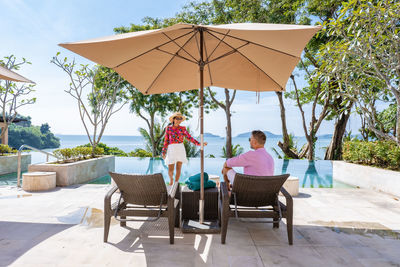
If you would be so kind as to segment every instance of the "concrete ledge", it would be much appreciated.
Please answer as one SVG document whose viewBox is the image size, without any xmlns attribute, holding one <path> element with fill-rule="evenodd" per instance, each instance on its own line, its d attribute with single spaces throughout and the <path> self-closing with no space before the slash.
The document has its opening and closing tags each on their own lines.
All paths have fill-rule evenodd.
<svg viewBox="0 0 400 267">
<path fill-rule="evenodd" d="M 283 186 L 286 190 L 291 196 L 298 196 L 299 192 L 299 178 L 294 176 L 289 176 L 289 177 L 283 185 Z"/>
<path fill-rule="evenodd" d="M 18 160 L 18 156 L 16 155 L 9 155 L 7 156 L 0 156 L 0 175 L 17 172 Z M 29 154 L 25 154 L 21 155 L 21 170 L 23 171 L 27 171 L 28 167 L 28 166 L 31 162 L 31 155 Z"/>
<path fill-rule="evenodd" d="M 53 189 L 56 187 L 56 172 L 33 172 L 29 173 L 25 173 L 22 175 L 23 179 L 23 190 L 28 191 L 43 191 Z"/>
<path fill-rule="evenodd" d="M 70 163 L 62 164 L 58 164 L 54 162 L 38 164 L 28 165 L 28 172 L 56 172 L 56 182 L 57 186 L 65 186 L 84 183 L 97 178 L 107 175 L 109 171 L 115 171 L 115 156 L 109 155 L 111 156 L 104 156 L 99 158 L 91 159 Z"/>
<path fill-rule="evenodd" d="M 400 172 L 382 169 L 374 167 L 344 162 L 345 161 L 332 161 L 333 169 L 333 179 L 350 185 L 357 186 L 361 188 L 366 188 L 392 194 L 400 197 Z"/>
</svg>

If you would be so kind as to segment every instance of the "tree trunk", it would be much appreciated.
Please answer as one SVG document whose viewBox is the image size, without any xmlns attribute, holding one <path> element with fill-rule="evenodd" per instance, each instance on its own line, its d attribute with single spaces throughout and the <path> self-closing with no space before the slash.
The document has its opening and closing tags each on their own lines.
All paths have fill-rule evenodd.
<svg viewBox="0 0 400 267">
<path fill-rule="evenodd" d="M 396 118 L 397 116 L 395 133 L 396 140 L 398 145 L 400 146 L 400 103 L 399 103 L 400 101 L 397 101 L 397 111 Z"/>
<path fill-rule="evenodd" d="M 283 143 L 279 141 L 278 145 L 286 156 L 286 157 L 294 159 L 298 159 L 299 157 L 295 152 L 290 149 L 289 144 L 289 136 L 287 131 L 286 118 L 285 109 L 282 94 L 282 92 L 276 92 L 277 95 L 279 100 L 280 110 L 281 119 L 282 127 Z"/>
<path fill-rule="evenodd" d="M 149 130 L 151 131 L 149 131 L 152 147 L 152 156 L 153 158 L 156 157 L 156 144 L 154 134 L 154 114 L 151 114 L 150 128 Z"/>
<path fill-rule="evenodd" d="M 345 131 L 349 117 L 350 117 L 350 110 L 347 111 L 349 112 L 343 112 L 340 118 L 335 124 L 334 128 L 334 132 L 330 143 L 326 151 L 324 159 L 327 160 L 340 160 L 342 157 L 342 142 Z"/>
<path fill-rule="evenodd" d="M 225 100 L 226 98 L 225 105 L 225 112 L 227 121 L 226 132 L 226 156 L 227 158 L 231 158 L 232 156 L 232 130 L 231 123 L 230 100 L 229 90 L 225 88 Z"/>
<path fill-rule="evenodd" d="M 315 136 L 314 135 L 316 134 L 312 133 L 308 136 L 307 140 L 308 144 L 308 152 L 307 159 L 309 160 L 313 160 L 314 158 L 314 147 L 315 143 L 314 140 Z"/>
</svg>

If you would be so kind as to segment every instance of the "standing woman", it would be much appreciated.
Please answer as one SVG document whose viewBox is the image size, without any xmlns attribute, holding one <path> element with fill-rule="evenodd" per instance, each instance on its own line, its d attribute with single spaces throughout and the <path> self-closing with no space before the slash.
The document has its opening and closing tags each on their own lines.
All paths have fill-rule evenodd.
<svg viewBox="0 0 400 267">
<path fill-rule="evenodd" d="M 173 183 L 173 175 L 176 164 L 175 182 L 178 182 L 180 177 L 181 171 L 182 163 L 187 163 L 186 151 L 183 143 L 184 137 L 189 141 L 196 145 L 196 146 L 200 146 L 200 143 L 191 136 L 188 132 L 184 126 L 180 126 L 181 122 L 187 119 L 180 112 L 176 112 L 168 119 L 171 123 L 167 126 L 165 134 L 164 145 L 162 151 L 162 156 L 168 166 L 168 172 L 170 180 L 170 185 L 174 184 Z M 208 145 L 205 142 L 204 145 Z"/>
</svg>

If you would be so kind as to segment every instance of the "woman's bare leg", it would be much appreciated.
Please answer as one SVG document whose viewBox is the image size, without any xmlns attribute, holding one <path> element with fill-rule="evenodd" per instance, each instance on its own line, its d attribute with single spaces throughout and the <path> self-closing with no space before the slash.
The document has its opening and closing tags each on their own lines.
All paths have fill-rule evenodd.
<svg viewBox="0 0 400 267">
<path fill-rule="evenodd" d="M 182 162 L 177 162 L 176 165 L 176 169 L 175 182 L 178 182 L 180 177 L 181 173 Z"/>
<path fill-rule="evenodd" d="M 170 185 L 174 184 L 173 183 L 173 176 L 175 164 L 169 164 L 168 167 L 168 173 L 170 180 Z"/>
</svg>

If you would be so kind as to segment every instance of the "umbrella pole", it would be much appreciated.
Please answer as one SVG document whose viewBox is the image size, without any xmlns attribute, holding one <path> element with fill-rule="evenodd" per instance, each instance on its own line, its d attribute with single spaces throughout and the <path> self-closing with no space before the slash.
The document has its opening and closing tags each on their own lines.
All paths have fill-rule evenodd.
<svg viewBox="0 0 400 267">
<path fill-rule="evenodd" d="M 203 74 L 204 70 L 203 51 L 203 29 L 199 27 L 200 41 L 200 60 L 199 64 L 200 74 L 200 129 L 201 149 L 200 153 L 201 161 L 201 178 L 200 189 L 199 212 L 199 222 L 202 224 L 204 221 L 204 140 L 203 136 L 204 132 L 204 122 L 203 118 L 204 112 L 204 106 L 203 108 L 204 102 L 204 78 Z"/>
</svg>

